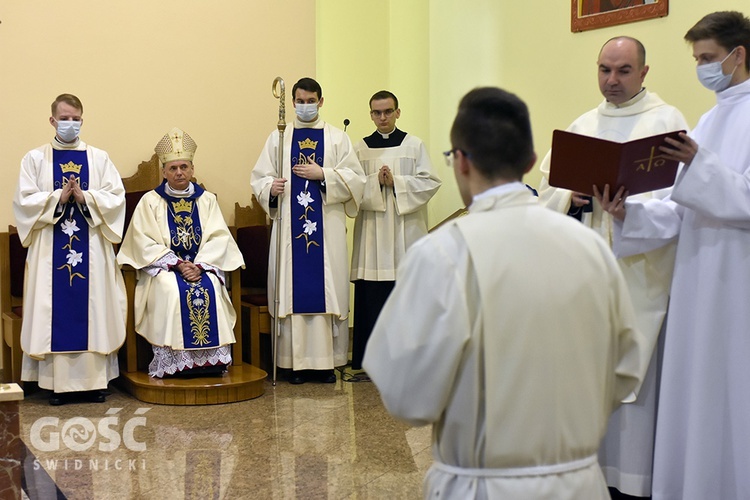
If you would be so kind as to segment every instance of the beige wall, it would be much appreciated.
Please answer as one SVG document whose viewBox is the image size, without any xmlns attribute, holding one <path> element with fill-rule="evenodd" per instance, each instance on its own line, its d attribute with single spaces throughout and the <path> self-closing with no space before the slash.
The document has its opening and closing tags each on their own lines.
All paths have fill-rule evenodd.
<svg viewBox="0 0 750 500">
<path fill-rule="evenodd" d="M 133 174 L 139 162 L 149 158 L 157 141 L 174 125 L 184 129 L 197 141 L 196 175 L 208 189 L 217 193 L 226 219 L 231 222 L 234 202 L 250 203 L 249 175 L 268 134 L 276 127 L 279 102 L 271 96 L 271 83 L 277 75 L 284 77 L 289 89 L 297 78 L 315 74 L 315 2 L 308 0 L 224 0 L 213 2 L 197 0 L 130 0 L 122 2 L 91 0 L 47 1 L 3 0 L 0 12 L 0 95 L 4 96 L 3 118 L 0 122 L 0 171 L 6 180 L 0 187 L 0 229 L 13 222 L 11 201 L 17 182 L 20 160 L 27 151 L 50 140 L 55 132 L 48 122 L 50 102 L 62 91 L 77 94 L 84 103 L 84 124 L 81 136 L 85 141 L 108 151 L 123 177 Z"/>
<path fill-rule="evenodd" d="M 537 151 L 541 158 L 549 147 L 552 130 L 566 127 L 574 118 L 601 101 L 596 82 L 595 58 L 601 44 L 613 35 L 626 34 L 640 38 L 646 44 L 651 71 L 645 83 L 683 111 L 692 125 L 711 105 L 714 97 L 697 84 L 689 48 L 682 40 L 683 33 L 709 9 L 698 4 L 672 1 L 669 17 L 574 34 L 569 30 L 570 2 L 499 2 L 495 0 L 424 0 L 367 2 L 360 0 L 221 1 L 178 0 L 114 2 L 87 0 L 44 3 L 6 0 L 0 13 L 0 93 L 6 97 L 4 119 L 0 123 L 0 170 L 9 181 L 0 186 L 0 228 L 13 221 L 10 205 L 21 157 L 28 150 L 50 139 L 53 132 L 47 121 L 49 103 L 59 91 L 78 93 L 86 107 L 83 139 L 109 152 L 123 176 L 131 175 L 140 161 L 148 158 L 156 141 L 172 126 L 184 127 L 197 140 L 196 173 L 209 189 L 218 193 L 227 220 L 231 222 L 233 201 L 249 202 L 248 174 L 276 119 L 277 101 L 269 94 L 272 78 L 283 75 L 289 87 L 301 76 L 318 74 L 326 99 L 323 117 L 339 127 L 345 118 L 352 120 L 348 130 L 354 142 L 373 131 L 367 111 L 367 100 L 374 91 L 387 87 L 399 96 L 403 115 L 398 125 L 425 140 L 445 184 L 430 206 L 430 221 L 434 224 L 461 205 L 450 171 L 443 163 L 440 152 L 449 148 L 448 132 L 459 98 L 477 85 L 498 85 L 518 93 L 531 108 Z M 723 0 L 721 8 L 742 9 L 745 0 Z M 537 186 L 539 175 L 535 169 L 525 180 Z"/>
<path fill-rule="evenodd" d="M 399 126 L 425 140 L 444 185 L 430 204 L 430 223 L 435 224 L 461 206 L 452 172 L 442 163 L 441 152 L 449 148 L 449 131 L 459 99 L 471 88 L 483 85 L 500 86 L 518 94 L 529 105 L 538 156 L 543 157 L 550 145 L 553 129 L 566 127 L 579 115 L 601 102 L 596 77 L 596 59 L 600 46 L 612 36 L 629 35 L 644 41 L 651 70 L 646 80 L 647 87 L 681 109 L 692 126 L 714 103 L 714 94 L 703 89 L 696 80 L 690 48 L 682 39 L 685 32 L 704 15 L 716 9 L 703 3 L 672 0 L 668 17 L 579 33 L 570 33 L 570 1 L 531 0 L 518 2 L 490 0 L 383 0 L 376 2 L 357 0 L 318 0 L 318 75 L 325 86 L 337 85 L 341 90 L 336 97 L 337 117 L 343 118 L 344 110 L 351 115 L 350 137 L 355 141 L 373 130 L 365 111 L 368 96 L 380 87 L 391 88 L 399 97 L 403 113 Z M 721 0 L 721 10 L 748 10 L 746 0 Z M 540 175 L 536 168 L 524 179 L 533 186 L 538 186 Z"/>
<path fill-rule="evenodd" d="M 646 87 L 683 111 L 691 127 L 695 125 L 699 117 L 713 105 L 715 95 L 701 87 L 696 78 L 690 46 L 683 41 L 684 33 L 703 16 L 716 9 L 701 2 L 680 2 L 671 0 L 669 15 L 665 18 L 649 20 L 579 33 L 571 33 L 569 28 L 570 2 L 544 2 L 545 8 L 526 8 L 521 3 L 513 2 L 506 10 L 506 30 L 503 54 L 506 70 L 498 83 L 517 93 L 526 100 L 530 107 L 538 155 L 542 158 L 550 146 L 552 131 L 557 128 L 564 128 L 583 112 L 596 106 L 602 100 L 596 78 L 596 59 L 601 45 L 610 38 L 620 35 L 633 36 L 642 41 L 647 49 L 647 63 L 651 68 L 645 82 Z M 740 0 L 721 0 L 721 9 L 747 9 L 747 2 Z M 528 177 L 527 182 L 536 186 L 541 176 L 536 169 Z M 541 6 L 542 2 L 533 2 Z"/>
<path fill-rule="evenodd" d="M 85 107 L 82 139 L 108 152 L 123 177 L 132 175 L 141 161 L 149 159 L 158 140 L 175 125 L 184 129 L 198 142 L 195 161 L 197 178 L 217 194 L 226 220 L 232 223 L 235 200 L 246 206 L 251 201 L 250 172 L 269 133 L 275 128 L 278 118 L 278 102 L 270 92 L 274 77 L 283 76 L 290 93 L 292 84 L 302 76 L 315 76 L 315 2 L 308 0 L 224 0 L 213 2 L 198 0 L 131 0 L 120 2 L 93 0 L 43 1 L 3 0 L 0 10 L 0 96 L 4 97 L 0 134 L 0 194 L 0 229 L 14 223 L 11 202 L 17 183 L 20 162 L 25 152 L 52 139 L 55 133 L 48 121 L 51 101 L 63 91 L 79 95 Z M 295 116 L 287 94 L 288 120 Z"/>
<path fill-rule="evenodd" d="M 0 95 L 4 96 L 3 118 L 0 122 L 0 172 L 6 180 L 0 187 L 0 229 L 13 222 L 11 200 L 16 184 L 20 159 L 26 151 L 51 139 L 54 133 L 47 121 L 50 101 L 60 92 L 76 92 L 86 105 L 83 139 L 108 151 L 123 176 L 131 175 L 140 161 L 148 159 L 158 139 L 174 125 L 185 129 L 197 140 L 196 175 L 218 195 L 226 218 L 231 223 L 233 202 L 250 202 L 249 174 L 268 133 L 275 127 L 278 105 L 269 88 L 277 74 L 286 79 L 288 91 L 300 76 L 318 76 L 326 101 L 321 116 L 338 127 L 346 117 L 352 121 L 348 131 L 354 142 L 373 131 L 366 104 L 372 92 L 388 87 L 400 97 L 402 112 L 400 127 L 424 139 L 444 184 L 430 205 L 430 224 L 435 224 L 462 205 L 451 172 L 444 164 L 440 153 L 450 147 L 448 132 L 460 97 L 476 85 L 497 85 L 519 94 L 530 107 L 537 151 L 541 158 L 549 147 L 553 129 L 566 127 L 575 117 L 600 103 L 595 62 L 601 43 L 619 34 L 637 37 L 646 44 L 651 69 L 645 84 L 683 111 L 692 127 L 713 102 L 715 97 L 696 82 L 690 48 L 681 40 L 685 31 L 713 8 L 702 3 L 672 1 L 669 17 L 574 34 L 569 31 L 570 2 L 566 0 L 497 1 L 493 0 L 225 0 L 214 2 L 195 0 L 131 0 L 123 3 L 88 0 L 51 1 L 3 0 L 0 16 Z M 720 9 L 747 10 L 747 0 L 722 0 Z M 525 180 L 536 187 L 540 175 L 536 169 Z M 288 95 L 288 120 L 294 116 Z"/>
</svg>

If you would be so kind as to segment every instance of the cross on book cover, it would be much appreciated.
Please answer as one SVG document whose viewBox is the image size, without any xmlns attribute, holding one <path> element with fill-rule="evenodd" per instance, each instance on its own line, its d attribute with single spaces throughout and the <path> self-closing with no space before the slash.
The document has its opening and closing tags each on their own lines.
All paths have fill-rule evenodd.
<svg viewBox="0 0 750 500">
<path fill-rule="evenodd" d="M 621 143 L 555 129 L 553 137 L 549 181 L 550 185 L 593 196 L 593 184 L 602 192 L 605 184 L 610 185 L 610 193 L 615 193 L 622 185 L 632 195 L 673 186 L 679 162 L 674 160 L 670 160 L 660 151 L 659 146 L 669 146 L 665 141 L 666 136 L 681 141 L 678 134 L 685 131 L 681 130 L 656 135 Z"/>
</svg>

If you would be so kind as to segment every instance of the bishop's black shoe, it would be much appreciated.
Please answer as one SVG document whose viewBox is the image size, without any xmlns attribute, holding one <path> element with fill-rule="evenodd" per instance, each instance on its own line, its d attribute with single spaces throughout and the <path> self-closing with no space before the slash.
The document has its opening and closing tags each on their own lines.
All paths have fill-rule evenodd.
<svg viewBox="0 0 750 500">
<path fill-rule="evenodd" d="M 92 391 L 86 391 L 84 395 L 86 401 L 90 402 L 99 403 L 104 403 L 106 400 L 106 396 L 103 390 L 94 390 Z"/>
<path fill-rule="evenodd" d="M 54 392 L 50 394 L 49 400 L 49 404 L 53 406 L 59 406 L 64 405 L 67 401 L 67 396 L 63 393 L 56 393 Z"/>
<path fill-rule="evenodd" d="M 290 371 L 289 375 L 287 376 L 287 380 L 290 384 L 294 385 L 298 385 L 306 383 L 306 378 L 303 371 Z"/>
</svg>

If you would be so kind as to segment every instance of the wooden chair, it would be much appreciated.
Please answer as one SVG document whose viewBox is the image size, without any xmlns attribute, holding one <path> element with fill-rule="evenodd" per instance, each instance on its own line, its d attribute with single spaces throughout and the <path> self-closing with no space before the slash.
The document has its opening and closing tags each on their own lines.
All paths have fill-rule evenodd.
<svg viewBox="0 0 750 500">
<path fill-rule="evenodd" d="M 223 377 L 199 377 L 186 379 L 176 378 L 155 379 L 148 376 L 148 366 L 153 356 L 151 345 L 135 331 L 134 316 L 134 298 L 138 271 L 127 265 L 122 267 L 126 288 L 128 308 L 126 328 L 126 340 L 119 354 L 121 373 L 120 381 L 124 389 L 140 400 L 150 403 L 180 405 L 199 405 L 224 403 L 247 400 L 260 396 L 264 391 L 264 381 L 267 375 L 264 371 L 243 362 L 242 352 L 243 346 L 241 317 L 239 271 L 228 273 L 230 295 L 237 317 L 235 328 L 236 341 L 232 349 L 233 363 Z M 158 186 L 162 180 L 157 154 L 149 160 L 142 162 L 133 176 L 122 179 L 126 192 L 126 231 L 136 205 L 144 194 Z"/>
<path fill-rule="evenodd" d="M 148 366 L 152 358 L 152 351 L 149 343 L 135 332 L 134 319 L 134 297 L 137 280 L 137 270 L 129 265 L 121 267 L 125 282 L 128 306 L 126 329 L 126 343 L 120 351 L 120 363 L 126 373 L 131 373 L 139 371 L 148 371 Z M 149 160 L 140 163 L 135 174 L 122 180 L 125 191 L 126 205 L 125 222 L 123 232 L 123 236 L 129 226 L 136 206 L 144 195 L 160 185 L 163 179 L 161 174 L 158 156 L 154 153 Z M 197 181 L 193 177 L 192 181 Z"/>
<path fill-rule="evenodd" d="M 271 228 L 270 221 L 254 195 L 249 207 L 243 207 L 235 202 L 235 223 L 232 230 L 241 252 L 245 261 L 245 269 L 239 273 L 241 286 L 240 295 L 240 301 L 242 309 L 247 308 L 249 312 L 249 326 L 250 354 L 249 358 L 252 365 L 269 369 L 261 360 L 260 334 L 271 334 L 272 324 L 271 317 L 268 311 L 268 301 L 267 288 L 270 235 Z"/>
<path fill-rule="evenodd" d="M 3 381 L 21 384 L 21 366 L 23 354 L 20 343 L 22 316 L 24 278 L 27 250 L 22 245 L 15 227 L 9 226 L 8 232 L 0 232 L 0 310 L 2 317 L 2 333 L 0 337 L 0 351 L 2 351 L 3 369 Z"/>
<path fill-rule="evenodd" d="M 134 296 L 137 279 L 137 270 L 128 265 L 122 266 L 122 272 L 126 287 L 127 302 L 126 331 L 126 342 L 119 352 L 121 372 L 129 373 L 136 372 L 140 368 L 146 370 L 151 358 L 149 354 L 150 346 L 146 340 L 136 334 L 134 324 Z M 159 171 L 159 162 L 158 157 L 155 153 L 148 161 L 141 162 L 138 167 L 136 173 L 131 176 L 122 179 L 125 190 L 126 206 L 125 222 L 123 232 L 123 237 L 126 232 L 136 206 L 144 194 L 158 186 L 161 182 L 162 178 Z"/>
</svg>

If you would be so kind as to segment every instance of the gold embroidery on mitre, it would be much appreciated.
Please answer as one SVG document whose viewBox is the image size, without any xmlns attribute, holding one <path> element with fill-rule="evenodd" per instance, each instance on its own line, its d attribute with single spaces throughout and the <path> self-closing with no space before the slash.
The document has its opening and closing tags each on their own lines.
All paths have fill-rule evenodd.
<svg viewBox="0 0 750 500">
<path fill-rule="evenodd" d="M 300 149 L 316 149 L 318 142 L 319 141 L 313 141 L 309 138 L 308 138 L 303 141 L 298 141 L 298 146 L 299 144 Z"/>
<path fill-rule="evenodd" d="M 76 164 L 74 162 L 70 161 L 66 164 L 60 164 L 60 167 L 63 173 L 71 173 L 80 174 L 81 168 L 82 170 L 82 165 Z"/>
<path fill-rule="evenodd" d="M 197 145 L 191 137 L 187 133 L 176 127 L 174 127 L 169 133 L 165 134 L 156 146 L 154 150 L 157 154 L 161 163 L 165 164 L 171 161 L 180 160 L 192 161 L 196 150 L 197 150 Z"/>
<path fill-rule="evenodd" d="M 192 212 L 193 202 L 183 199 L 179 200 L 181 201 L 176 202 L 172 202 L 173 210 L 174 208 L 175 213 L 185 212 L 190 213 Z"/>
</svg>

